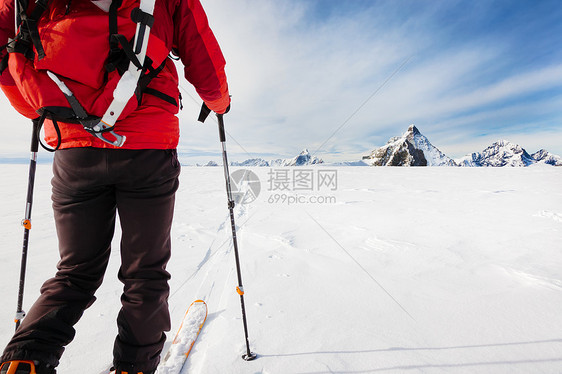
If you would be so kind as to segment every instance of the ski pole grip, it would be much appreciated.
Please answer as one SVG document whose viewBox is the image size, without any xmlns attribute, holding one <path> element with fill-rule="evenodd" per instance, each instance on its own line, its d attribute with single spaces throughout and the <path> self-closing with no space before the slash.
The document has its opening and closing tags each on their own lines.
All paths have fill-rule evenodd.
<svg viewBox="0 0 562 374">
<path fill-rule="evenodd" d="M 32 120 L 33 125 L 31 142 L 30 151 L 35 153 L 38 152 L 39 140 L 39 135 L 42 123 L 41 122 L 41 118 L 37 118 Z"/>
<path fill-rule="evenodd" d="M 220 141 L 225 143 L 226 139 L 224 125 L 223 115 L 221 114 L 217 114 L 218 123 L 219 127 L 219 133 Z"/>
</svg>

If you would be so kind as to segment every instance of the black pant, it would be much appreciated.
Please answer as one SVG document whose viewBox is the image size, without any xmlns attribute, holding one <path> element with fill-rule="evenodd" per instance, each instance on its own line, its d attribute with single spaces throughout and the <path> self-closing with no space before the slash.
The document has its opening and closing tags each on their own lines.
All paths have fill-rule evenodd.
<svg viewBox="0 0 562 374">
<path fill-rule="evenodd" d="M 52 198 L 61 259 L 55 277 L 47 281 L 41 289 L 41 295 L 32 307 L 4 352 L 2 360 L 21 359 L 38 360 L 56 367 L 67 343 L 71 342 L 75 334 L 73 326 L 95 300 L 94 293 L 101 284 L 108 263 L 116 216 L 118 211 L 122 230 L 120 279 L 123 283 L 122 308 L 117 318 L 118 332 L 114 348 L 114 364 L 138 371 L 150 371 L 157 366 L 170 323 L 167 300 L 169 293 L 167 263 L 170 257 L 170 231 L 180 168 L 175 150 L 118 150 L 87 148 L 75 148 L 56 152 L 53 165 Z"/>
</svg>

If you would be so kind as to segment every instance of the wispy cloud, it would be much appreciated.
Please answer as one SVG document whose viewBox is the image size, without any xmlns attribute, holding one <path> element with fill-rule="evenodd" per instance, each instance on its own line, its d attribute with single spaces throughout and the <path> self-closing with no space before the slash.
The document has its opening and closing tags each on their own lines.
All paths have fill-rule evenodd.
<svg viewBox="0 0 562 374">
<path fill-rule="evenodd" d="M 464 1 L 450 2 L 358 2 L 358 6 L 338 5 L 334 2 L 284 2 L 262 1 L 258 7 L 248 1 L 226 2 L 219 1 L 209 5 L 209 15 L 221 17 L 218 34 L 224 46 L 230 65 L 235 107 L 241 115 L 232 114 L 233 120 L 240 123 L 243 141 L 250 143 L 249 148 L 259 151 L 260 143 L 289 155 L 305 147 L 319 147 L 405 58 L 412 58 L 404 70 L 392 80 L 376 98 L 362 109 L 345 128 L 323 147 L 326 157 L 343 153 L 359 154 L 384 142 L 390 136 L 400 134 L 411 122 L 424 124 L 424 129 L 439 138 L 445 138 L 454 130 L 461 139 L 478 134 L 475 128 L 490 126 L 487 115 L 502 117 L 501 127 L 498 123 L 495 130 L 501 135 L 527 121 L 529 116 L 521 109 L 531 109 L 536 106 L 553 107 L 555 95 L 545 95 L 538 104 L 535 95 L 547 92 L 562 92 L 562 65 L 549 59 L 519 64 L 514 59 L 514 53 L 529 46 L 512 44 L 518 31 L 511 29 L 502 30 L 502 22 L 511 27 L 505 20 L 493 20 L 494 14 L 501 14 L 498 3 L 484 2 L 470 7 Z M 536 32 L 537 20 L 528 20 L 520 32 Z M 552 113 L 549 118 L 537 118 L 537 122 L 552 123 L 560 118 Z M 320 16 L 314 13 L 318 4 L 329 4 Z M 469 26 L 480 26 L 471 34 L 463 34 Z M 229 27 L 242 28 L 243 32 L 229 33 Z M 463 149 L 449 144 L 455 154 Z"/>
<path fill-rule="evenodd" d="M 232 111 L 225 117 L 226 125 L 236 141 L 229 144 L 231 153 L 247 159 L 248 154 L 288 157 L 305 148 L 316 149 L 324 143 L 320 155 L 326 159 L 353 159 L 385 143 L 390 136 L 402 134 L 410 123 L 416 123 L 436 145 L 455 155 L 464 154 L 468 144 L 479 145 L 474 151 L 484 148 L 488 139 L 507 138 L 533 142 L 543 133 L 551 151 L 562 154 L 562 143 L 551 144 L 562 132 L 562 120 L 559 107 L 562 90 L 562 11 L 558 0 L 543 0 L 539 2 L 440 0 L 417 0 L 339 1 L 331 0 L 285 1 L 215 0 L 203 2 L 213 29 L 227 58 L 227 70 L 233 101 Z M 181 150 L 208 158 L 220 159 L 216 127 L 211 121 L 202 126 L 195 123 L 199 107 L 197 96 L 185 81 L 181 84 L 196 99 L 193 103 L 188 95 L 184 95 L 185 110 L 181 113 Z M 406 58 L 411 60 L 333 138 L 329 138 L 395 70 Z M 27 151 L 26 120 L 9 120 L 17 126 L 1 130 L 5 138 L 16 133 L 22 144 L 9 146 Z M 0 101 L 2 112 L 12 112 L 5 101 Z"/>
</svg>

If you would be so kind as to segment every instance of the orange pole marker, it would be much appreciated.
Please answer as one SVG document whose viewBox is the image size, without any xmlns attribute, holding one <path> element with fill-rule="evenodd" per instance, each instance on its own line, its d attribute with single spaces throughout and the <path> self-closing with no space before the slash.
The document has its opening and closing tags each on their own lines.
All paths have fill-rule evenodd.
<svg viewBox="0 0 562 374">
<path fill-rule="evenodd" d="M 31 220 L 27 219 L 23 219 L 25 220 L 22 220 L 22 225 L 25 229 L 30 230 L 31 228 Z"/>
</svg>

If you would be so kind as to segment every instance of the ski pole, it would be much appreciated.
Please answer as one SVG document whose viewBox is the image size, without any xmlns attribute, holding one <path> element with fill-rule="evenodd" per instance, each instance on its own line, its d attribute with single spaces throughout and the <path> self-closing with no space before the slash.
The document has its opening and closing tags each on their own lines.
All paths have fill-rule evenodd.
<svg viewBox="0 0 562 374">
<path fill-rule="evenodd" d="M 31 228 L 31 214 L 33 199 L 33 194 L 36 168 L 39 139 L 39 133 L 41 125 L 41 119 L 33 119 L 33 123 L 31 143 L 31 155 L 29 167 L 29 173 L 26 204 L 25 215 L 21 225 L 24 227 L 24 232 L 21 263 L 18 298 L 16 316 L 15 315 L 16 330 L 20 326 L 21 320 L 25 317 L 25 313 L 23 310 L 23 301 L 28 249 L 29 240 L 29 236 Z"/>
<path fill-rule="evenodd" d="M 228 162 L 226 148 L 226 140 L 223 116 L 222 114 L 217 114 L 220 141 L 222 146 L 222 153 L 226 186 L 228 201 L 228 206 L 230 214 L 230 218 L 232 231 L 233 243 L 236 265 L 238 281 L 238 285 L 236 290 L 240 297 L 243 323 L 246 342 L 246 352 L 242 357 L 244 360 L 249 361 L 253 360 L 258 356 L 250 351 L 248 329 L 246 316 L 244 298 L 244 290 L 242 282 L 240 263 L 234 215 L 234 209 L 235 203 L 232 195 L 231 182 L 228 165 Z"/>
</svg>

